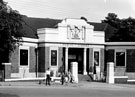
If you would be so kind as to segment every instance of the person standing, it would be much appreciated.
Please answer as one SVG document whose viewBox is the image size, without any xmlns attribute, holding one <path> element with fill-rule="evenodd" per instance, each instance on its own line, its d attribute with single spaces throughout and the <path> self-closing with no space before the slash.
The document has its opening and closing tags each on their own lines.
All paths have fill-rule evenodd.
<svg viewBox="0 0 135 97">
<path fill-rule="evenodd" d="M 64 85 L 65 80 L 65 76 L 63 71 L 61 75 L 61 84 Z"/>
<path fill-rule="evenodd" d="M 68 75 L 68 82 L 71 82 L 71 72 L 69 70 Z"/>
<path fill-rule="evenodd" d="M 93 80 L 97 80 L 96 69 L 96 64 L 94 64 L 94 68 L 93 73 L 94 73 Z"/>
<path fill-rule="evenodd" d="M 48 68 L 46 72 L 46 85 L 50 85 L 50 69 Z"/>
</svg>

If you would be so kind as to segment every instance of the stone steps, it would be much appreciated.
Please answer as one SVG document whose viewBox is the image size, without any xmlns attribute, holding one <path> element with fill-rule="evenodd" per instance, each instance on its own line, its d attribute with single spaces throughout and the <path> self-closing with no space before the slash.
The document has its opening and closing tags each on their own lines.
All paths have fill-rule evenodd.
<svg viewBox="0 0 135 97">
<path fill-rule="evenodd" d="M 81 81 L 87 81 L 92 82 L 93 81 L 91 76 L 90 75 L 86 75 L 78 74 L 78 80 Z"/>
</svg>

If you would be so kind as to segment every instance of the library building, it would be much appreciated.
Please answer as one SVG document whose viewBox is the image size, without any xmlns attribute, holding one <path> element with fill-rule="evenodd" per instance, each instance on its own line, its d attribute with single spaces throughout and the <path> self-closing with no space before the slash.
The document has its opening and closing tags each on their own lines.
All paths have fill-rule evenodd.
<svg viewBox="0 0 135 97">
<path fill-rule="evenodd" d="M 24 80 L 29 79 L 39 79 L 45 77 L 45 72 L 49 67 L 52 72 L 54 77 L 59 76 L 59 73 L 63 72 L 65 73 L 74 71 L 73 64 L 76 64 L 75 70 L 78 76 L 90 76 L 94 80 L 100 81 L 106 78 L 107 79 L 115 82 L 122 82 L 135 81 L 135 42 L 112 42 L 108 41 L 115 29 L 108 24 L 104 23 L 97 23 L 85 21 L 84 19 L 78 19 L 68 18 L 61 20 L 45 18 L 46 19 L 38 18 L 34 18 L 24 17 L 26 24 L 23 25 L 23 29 L 24 33 L 22 38 L 21 45 L 17 46 L 15 50 L 12 54 L 10 63 L 3 63 L 4 67 L 4 76 L 5 81 L 15 80 L 20 79 Z"/>
</svg>

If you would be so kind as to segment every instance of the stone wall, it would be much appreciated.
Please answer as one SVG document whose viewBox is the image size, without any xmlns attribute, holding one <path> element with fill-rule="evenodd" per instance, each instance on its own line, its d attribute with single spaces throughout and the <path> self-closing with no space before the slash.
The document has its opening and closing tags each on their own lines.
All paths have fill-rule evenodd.
<svg viewBox="0 0 135 97">
<path fill-rule="evenodd" d="M 39 47 L 38 50 L 38 72 L 45 72 L 45 47 Z"/>
<path fill-rule="evenodd" d="M 64 60 L 63 56 L 64 58 L 63 54 L 64 52 L 63 51 L 63 47 L 59 47 L 58 52 L 58 72 L 62 72 L 60 71 L 64 69 L 64 61 L 63 58 Z"/>
<path fill-rule="evenodd" d="M 19 47 L 15 47 L 17 48 L 13 51 L 15 52 L 12 52 L 11 57 L 11 64 L 12 62 L 11 69 L 11 73 L 18 73 L 19 71 Z"/>
<path fill-rule="evenodd" d="M 89 72 L 93 72 L 93 48 L 89 48 Z"/>
<path fill-rule="evenodd" d="M 104 61 L 104 56 L 105 52 L 104 54 L 104 49 L 102 49 L 100 50 L 101 54 L 100 52 L 101 55 L 100 60 L 101 65 L 100 63 L 101 72 L 104 72 L 104 68 L 105 62 L 104 64 L 105 59 Z"/>
<path fill-rule="evenodd" d="M 37 59 L 36 58 L 36 54 L 35 47 L 30 47 L 30 54 L 29 58 L 30 58 L 29 68 L 29 72 L 36 72 L 37 66 L 37 62 L 36 64 Z"/>
</svg>

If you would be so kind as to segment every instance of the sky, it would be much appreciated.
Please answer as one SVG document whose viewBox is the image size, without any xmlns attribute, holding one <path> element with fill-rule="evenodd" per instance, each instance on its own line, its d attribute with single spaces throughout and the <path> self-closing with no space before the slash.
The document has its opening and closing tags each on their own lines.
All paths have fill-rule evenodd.
<svg viewBox="0 0 135 97">
<path fill-rule="evenodd" d="M 19 13 L 25 15 L 29 17 L 46 18 L 58 19 L 73 18 L 79 18 L 83 16 L 83 17 L 87 18 L 88 21 L 93 22 L 101 22 L 101 20 L 104 20 L 108 13 L 113 13 L 117 14 L 119 18 L 126 18 L 131 17 L 135 18 L 135 0 L 3 0 L 9 3 L 7 4 L 13 9 L 19 11 Z"/>
</svg>

